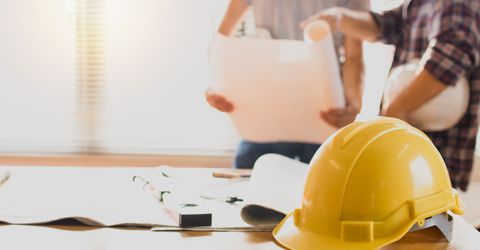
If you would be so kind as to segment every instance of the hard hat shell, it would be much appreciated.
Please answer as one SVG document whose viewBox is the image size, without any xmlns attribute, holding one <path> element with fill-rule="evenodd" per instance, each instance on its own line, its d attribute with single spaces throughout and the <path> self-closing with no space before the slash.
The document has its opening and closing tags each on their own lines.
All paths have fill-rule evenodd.
<svg viewBox="0 0 480 250">
<path fill-rule="evenodd" d="M 450 210 L 458 214 L 463 213 L 463 205 L 451 185 L 446 166 L 440 154 L 427 136 L 419 130 L 398 119 L 382 117 L 368 122 L 356 122 L 340 130 L 329 138 L 316 153 L 310 164 L 310 169 L 306 180 L 301 208 L 289 214 L 273 231 L 274 238 L 282 245 L 290 249 L 372 249 L 379 248 L 400 239 L 416 223 L 421 224 L 427 218 Z"/>
</svg>

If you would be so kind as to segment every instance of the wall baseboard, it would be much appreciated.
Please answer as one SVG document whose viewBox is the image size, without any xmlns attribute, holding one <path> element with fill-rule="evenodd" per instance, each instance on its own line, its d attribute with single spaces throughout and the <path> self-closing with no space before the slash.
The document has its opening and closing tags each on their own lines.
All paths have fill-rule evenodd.
<svg viewBox="0 0 480 250">
<path fill-rule="evenodd" d="M 129 155 L 81 154 L 73 154 L 69 155 L 44 155 L 30 156 L 22 155 L 0 155 L 0 165 L 9 166 L 74 166 L 97 167 L 152 167 L 164 165 L 183 167 L 218 167 L 227 168 L 232 166 L 232 156 L 200 156 L 178 155 Z"/>
</svg>

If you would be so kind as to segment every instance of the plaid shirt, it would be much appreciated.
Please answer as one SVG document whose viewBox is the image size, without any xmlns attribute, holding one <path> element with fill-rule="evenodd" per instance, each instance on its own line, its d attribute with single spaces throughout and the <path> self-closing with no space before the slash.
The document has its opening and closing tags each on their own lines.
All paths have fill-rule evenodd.
<svg viewBox="0 0 480 250">
<path fill-rule="evenodd" d="M 473 165 L 474 153 L 478 128 L 478 116 L 480 96 L 480 0 L 407 0 L 404 5 L 381 14 L 371 13 L 380 28 L 380 40 L 396 46 L 393 67 L 415 59 L 421 59 L 425 63 L 424 68 L 436 78 L 447 85 L 454 85 L 461 75 L 465 75 L 469 81 L 470 91 L 470 98 L 467 112 L 454 127 L 444 131 L 426 133 L 431 139 L 442 155 L 449 171 L 452 186 L 465 191 L 468 186 Z"/>
</svg>

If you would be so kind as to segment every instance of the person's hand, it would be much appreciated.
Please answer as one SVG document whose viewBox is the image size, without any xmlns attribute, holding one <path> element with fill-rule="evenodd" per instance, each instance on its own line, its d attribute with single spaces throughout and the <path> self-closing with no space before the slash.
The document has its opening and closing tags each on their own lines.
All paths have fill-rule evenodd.
<svg viewBox="0 0 480 250">
<path fill-rule="evenodd" d="M 235 109 L 234 108 L 233 104 L 227 100 L 224 96 L 216 94 L 211 88 L 210 88 L 205 91 L 205 96 L 206 100 L 209 104 L 209 105 L 218 110 L 222 112 L 231 112 Z"/>
<path fill-rule="evenodd" d="M 316 14 L 311 16 L 307 19 L 304 21 L 300 23 L 300 27 L 303 29 L 311 22 L 317 20 L 322 20 L 328 23 L 332 31 L 333 32 L 338 31 L 340 28 L 340 24 L 343 13 L 343 8 L 339 7 L 333 7 L 325 10 L 321 11 Z"/>
<path fill-rule="evenodd" d="M 320 117 L 327 123 L 332 126 L 337 128 L 341 128 L 353 122 L 360 111 L 360 105 L 358 105 L 351 103 L 347 103 L 347 106 L 344 108 L 332 108 L 325 110 L 320 111 Z"/>
</svg>

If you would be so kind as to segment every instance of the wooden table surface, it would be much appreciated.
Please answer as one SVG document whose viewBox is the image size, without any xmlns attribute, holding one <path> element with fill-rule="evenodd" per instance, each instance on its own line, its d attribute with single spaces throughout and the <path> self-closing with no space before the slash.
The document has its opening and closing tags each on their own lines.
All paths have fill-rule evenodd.
<svg viewBox="0 0 480 250">
<path fill-rule="evenodd" d="M 145 250 L 170 249 L 281 249 L 273 240 L 271 233 L 265 232 L 248 233 L 244 232 L 154 232 L 144 229 L 112 228 L 96 228 L 81 226 L 34 226 L 0 225 L 0 249 L 16 250 L 37 249 L 60 250 L 116 250 L 139 249 Z M 386 249 L 480 249 L 480 233 L 459 217 L 455 216 L 454 240 L 448 243 L 437 229 L 432 228 L 407 234 L 403 239 L 385 248 Z"/>
<path fill-rule="evenodd" d="M 118 228 L 97 228 L 70 224 L 61 226 L 36 226 L 0 225 L 0 250 L 29 250 L 33 249 L 48 250 L 116 250 L 139 249 L 143 250 L 172 249 L 282 249 L 274 241 L 271 233 L 265 232 L 211 232 L 152 232 L 146 229 Z M 454 234 L 452 242 L 448 242 L 436 228 L 427 229 L 408 234 L 399 241 L 385 248 L 386 249 L 465 249 L 480 250 L 480 233 L 462 218 L 454 215 Z"/>
</svg>

